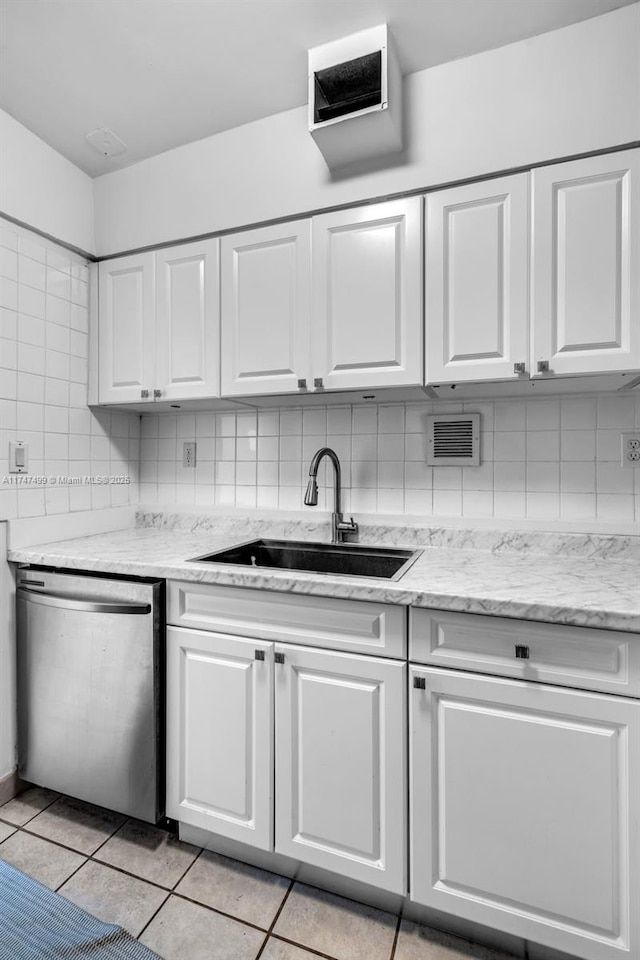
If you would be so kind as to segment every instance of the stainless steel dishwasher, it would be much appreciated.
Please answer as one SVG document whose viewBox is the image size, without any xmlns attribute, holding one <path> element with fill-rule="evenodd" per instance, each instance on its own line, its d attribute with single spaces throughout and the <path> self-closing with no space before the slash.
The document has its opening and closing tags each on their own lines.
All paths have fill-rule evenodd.
<svg viewBox="0 0 640 960">
<path fill-rule="evenodd" d="M 148 822 L 156 823 L 164 813 L 163 668 L 163 582 L 104 578 L 32 568 L 19 568 L 17 575 L 18 770 L 25 780 Z"/>
</svg>

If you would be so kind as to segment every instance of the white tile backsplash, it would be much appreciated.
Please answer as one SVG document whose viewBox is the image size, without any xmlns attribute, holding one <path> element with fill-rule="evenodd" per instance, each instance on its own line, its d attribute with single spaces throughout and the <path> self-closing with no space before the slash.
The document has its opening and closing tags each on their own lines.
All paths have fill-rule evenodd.
<svg viewBox="0 0 640 960">
<path fill-rule="evenodd" d="M 175 450 L 157 436 L 175 437 L 179 428 L 176 415 L 151 415 L 142 417 L 142 498 L 145 503 L 186 503 L 192 496 L 197 506 L 231 505 L 286 509 L 301 509 L 311 456 L 325 444 L 335 449 L 341 461 L 344 511 L 439 517 L 491 518 L 510 520 L 597 522 L 625 524 L 640 517 L 640 472 L 621 468 L 619 431 L 640 420 L 640 397 L 612 395 L 448 403 L 445 412 L 480 412 L 482 461 L 479 467 L 429 467 L 426 463 L 426 416 L 444 410 L 442 405 L 423 403 L 265 410 L 251 412 L 197 415 L 193 437 L 198 444 L 196 471 L 183 471 L 176 482 L 173 471 L 181 462 L 181 440 Z M 325 465 L 319 471 L 319 506 L 330 507 L 332 475 Z M 211 470 L 201 469 L 205 460 L 211 460 Z"/>
<path fill-rule="evenodd" d="M 105 411 L 91 412 L 87 407 L 87 310 L 88 272 L 85 260 L 19 227 L 4 223 L 0 235 L 0 436 L 0 520 L 43 516 L 138 503 L 139 450 L 137 445 L 140 423 L 137 415 Z M 24 477 L 8 473 L 8 443 L 19 439 L 29 444 L 30 470 Z M 99 476 L 131 478 L 129 483 L 92 484 L 87 478 Z"/>
</svg>

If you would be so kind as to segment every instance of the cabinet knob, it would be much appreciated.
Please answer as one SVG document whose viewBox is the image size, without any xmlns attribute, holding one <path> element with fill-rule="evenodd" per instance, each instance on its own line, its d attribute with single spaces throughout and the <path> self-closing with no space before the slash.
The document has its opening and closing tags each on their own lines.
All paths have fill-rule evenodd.
<svg viewBox="0 0 640 960">
<path fill-rule="evenodd" d="M 285 663 L 285 654 L 276 652 L 274 658 L 276 663 L 281 664 Z"/>
<path fill-rule="evenodd" d="M 548 373 L 550 368 L 549 367 L 549 360 L 539 360 L 537 363 L 537 373 Z"/>
<path fill-rule="evenodd" d="M 160 398 L 162 395 L 162 390 L 160 389 L 155 389 L 154 388 L 153 393 L 154 398 Z"/>
<path fill-rule="evenodd" d="M 419 689 L 426 690 L 426 679 L 422 677 L 414 677 L 413 684 L 414 688 Z"/>
<path fill-rule="evenodd" d="M 302 379 L 298 379 L 297 383 L 298 389 L 307 389 L 307 382 L 305 378 L 300 378 Z"/>
<path fill-rule="evenodd" d="M 314 378 L 314 387 L 319 389 L 324 387 L 323 386 L 323 378 L 319 377 L 320 378 Z"/>
<path fill-rule="evenodd" d="M 149 390 L 145 389 L 140 390 L 140 395 L 142 399 L 148 399 L 150 395 L 150 394 Z"/>
<path fill-rule="evenodd" d="M 530 654 L 529 647 L 525 645 L 515 645 L 515 655 L 517 659 L 529 659 Z"/>
<path fill-rule="evenodd" d="M 513 368 L 514 374 L 521 375 L 525 374 L 526 370 L 525 362 L 518 362 L 513 364 Z"/>
<path fill-rule="evenodd" d="M 264 650 L 256 649 L 254 652 L 255 656 L 255 660 L 264 661 L 265 659 L 265 652 Z"/>
</svg>

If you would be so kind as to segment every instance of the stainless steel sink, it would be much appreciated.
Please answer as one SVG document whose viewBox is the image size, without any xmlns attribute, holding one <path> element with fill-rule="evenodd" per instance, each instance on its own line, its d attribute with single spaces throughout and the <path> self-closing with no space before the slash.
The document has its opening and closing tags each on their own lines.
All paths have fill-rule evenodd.
<svg viewBox="0 0 640 960">
<path fill-rule="evenodd" d="M 348 544 L 309 543 L 304 541 L 257 539 L 226 549 L 194 558 L 193 562 L 206 562 L 239 565 L 248 567 L 285 569 L 337 575 L 380 578 L 398 580 L 423 552 L 393 548 L 382 548 Z"/>
</svg>

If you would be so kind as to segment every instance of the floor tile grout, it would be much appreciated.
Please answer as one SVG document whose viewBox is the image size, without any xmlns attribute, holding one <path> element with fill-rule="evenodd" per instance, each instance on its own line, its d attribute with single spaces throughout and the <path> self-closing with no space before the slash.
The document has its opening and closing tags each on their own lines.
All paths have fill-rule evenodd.
<svg viewBox="0 0 640 960">
<path fill-rule="evenodd" d="M 140 938 L 167 902 L 171 895 L 171 891 L 167 891 L 167 894 L 158 907 L 153 913 L 149 920 L 145 923 L 135 939 L 139 940 Z"/>
<path fill-rule="evenodd" d="M 59 886 L 55 888 L 56 892 L 59 892 L 62 886 L 66 883 L 82 869 L 88 861 L 86 857 L 81 864 L 80 863 L 76 869 L 72 871 L 72 872 L 69 876 L 65 878 Z"/>
<path fill-rule="evenodd" d="M 267 944 L 272 931 L 283 909 L 295 882 L 295 878 L 292 878 L 279 906 L 275 913 L 267 932 L 266 936 L 261 947 L 256 956 L 255 960 L 259 960 Z"/>
<path fill-rule="evenodd" d="M 296 947 L 324 960 L 336 960 L 336 957 L 322 952 L 313 947 L 299 941 L 292 940 L 280 934 L 274 933 L 270 933 L 269 937 Z"/>
<path fill-rule="evenodd" d="M 192 868 L 198 861 L 204 852 L 204 848 L 200 847 L 196 855 L 193 860 L 186 868 L 178 879 L 171 888 L 172 892 L 176 892 L 179 884 L 184 880 L 186 876 Z"/>
<path fill-rule="evenodd" d="M 402 915 L 400 913 L 397 918 L 396 930 L 392 946 L 390 955 L 389 960 L 394 960 L 399 936 L 402 919 Z"/>
</svg>

